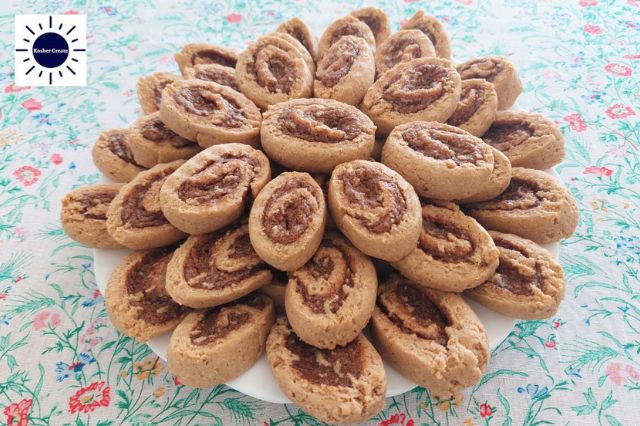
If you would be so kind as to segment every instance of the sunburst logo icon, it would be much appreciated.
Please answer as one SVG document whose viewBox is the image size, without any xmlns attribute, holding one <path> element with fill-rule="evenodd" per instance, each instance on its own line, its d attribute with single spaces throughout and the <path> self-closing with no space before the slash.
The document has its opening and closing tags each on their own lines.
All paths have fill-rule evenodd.
<svg viewBox="0 0 640 426">
<path fill-rule="evenodd" d="M 15 15 L 15 85 L 20 86 L 86 86 L 86 15 Z"/>
</svg>

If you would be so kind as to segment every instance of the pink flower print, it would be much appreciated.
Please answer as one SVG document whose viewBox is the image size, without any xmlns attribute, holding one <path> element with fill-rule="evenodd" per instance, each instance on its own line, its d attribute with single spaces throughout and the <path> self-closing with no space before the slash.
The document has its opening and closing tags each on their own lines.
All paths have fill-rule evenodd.
<svg viewBox="0 0 640 426">
<path fill-rule="evenodd" d="M 633 380 L 636 381 L 640 381 L 640 372 L 637 371 L 633 366 L 629 365 L 627 365 L 624 370 L 628 377 Z"/>
<path fill-rule="evenodd" d="M 51 155 L 50 159 L 53 164 L 58 165 L 62 163 L 63 162 L 63 158 L 60 154 L 56 153 L 55 153 Z"/>
<path fill-rule="evenodd" d="M 240 23 L 242 19 L 242 17 L 240 14 L 233 12 L 235 13 L 230 13 L 226 18 L 229 23 Z"/>
<path fill-rule="evenodd" d="M 26 165 L 20 167 L 16 170 L 13 173 L 17 180 L 25 186 L 30 186 L 34 184 L 38 181 L 39 177 L 41 174 L 40 170 L 31 166 Z"/>
<path fill-rule="evenodd" d="M 605 112 L 611 119 L 623 119 L 636 114 L 634 110 L 630 106 L 626 106 L 620 103 L 617 103 L 610 106 Z"/>
<path fill-rule="evenodd" d="M 612 363 L 607 366 L 605 370 L 605 374 L 607 374 L 612 382 L 617 385 L 621 384 L 623 380 L 623 377 L 621 373 L 621 365 L 618 363 Z"/>
<path fill-rule="evenodd" d="M 623 77 L 627 77 L 632 75 L 632 69 L 629 67 L 625 65 L 616 63 L 610 63 L 604 67 L 605 71 L 610 74 L 619 76 Z"/>
<path fill-rule="evenodd" d="M 13 83 L 5 87 L 4 92 L 7 93 L 15 93 L 31 89 L 31 87 L 30 86 L 16 87 Z"/>
<path fill-rule="evenodd" d="M 640 7 L 640 0 L 627 0 L 627 4 L 634 7 Z"/>
<path fill-rule="evenodd" d="M 563 117 L 563 120 L 568 123 L 571 129 L 577 132 L 584 132 L 587 128 L 579 113 L 573 113 L 575 114 L 570 114 Z"/>
<path fill-rule="evenodd" d="M 604 166 L 600 167 L 594 166 L 590 166 L 586 168 L 585 169 L 583 173 L 586 174 L 594 174 L 597 176 L 603 176 L 608 177 L 612 175 L 614 171 Z"/>
<path fill-rule="evenodd" d="M 65 12 L 64 13 L 64 14 L 73 15 L 79 14 L 79 12 L 74 10 L 69 10 Z"/>
<path fill-rule="evenodd" d="M 24 399 L 16 403 L 13 403 L 5 407 L 3 412 L 7 418 L 7 426 L 28 426 L 28 416 L 32 403 L 32 399 Z"/>
<path fill-rule="evenodd" d="M 61 322 L 59 314 L 50 312 L 45 310 L 46 311 L 41 311 L 36 314 L 33 319 L 33 326 L 34 330 L 39 331 L 43 329 L 49 324 L 52 328 L 56 328 Z"/>
<path fill-rule="evenodd" d="M 596 6 L 598 5 L 598 1 L 596 0 L 580 0 L 579 2 L 579 6 L 582 7 Z"/>
<path fill-rule="evenodd" d="M 591 24 L 586 24 L 585 26 L 584 24 L 583 30 L 589 34 L 593 35 L 597 35 L 602 34 L 602 30 L 599 26 Z"/>
<path fill-rule="evenodd" d="M 457 0 L 455 1 L 463 5 L 468 6 L 472 4 L 473 2 L 473 0 Z"/>
<path fill-rule="evenodd" d="M 640 59 L 640 54 L 628 54 L 624 56 L 623 57 L 623 58 L 628 59 L 634 60 L 635 59 Z"/>
<path fill-rule="evenodd" d="M 29 111 L 34 111 L 39 110 L 42 108 L 42 104 L 38 101 L 36 99 L 30 98 L 20 104 Z"/>
</svg>

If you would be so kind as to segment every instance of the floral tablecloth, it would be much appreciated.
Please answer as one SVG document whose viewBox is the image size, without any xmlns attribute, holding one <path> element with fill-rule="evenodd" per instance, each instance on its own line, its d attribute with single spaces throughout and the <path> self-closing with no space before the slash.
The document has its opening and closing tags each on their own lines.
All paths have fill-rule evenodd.
<svg viewBox="0 0 640 426">
<path fill-rule="evenodd" d="M 359 1 L 236 0 L 222 1 L 127 1 L 77 0 L 24 1 L 2 0 L 0 10 L 0 420 L 12 425 L 43 424 L 266 424 L 319 424 L 295 406 L 263 403 L 223 386 L 200 391 L 181 385 L 147 347 L 117 333 L 106 317 L 102 295 L 96 290 L 91 250 L 66 238 L 59 223 L 59 200 L 68 190 L 97 181 L 99 176 L 90 159 L 90 148 L 101 129 L 125 126 L 140 113 L 134 87 L 137 76 L 160 70 L 178 71 L 171 55 L 187 41 L 216 41 L 242 49 L 245 43 L 274 28 L 278 22 L 296 15 L 320 26 L 365 2 Z M 526 89 L 519 102 L 523 108 L 550 116 L 563 130 L 568 148 L 566 161 L 556 169 L 580 204 L 581 220 L 575 236 L 563 243 L 561 259 L 566 274 L 567 294 L 558 316 L 544 321 L 522 321 L 495 351 L 484 378 L 456 405 L 432 397 L 422 387 L 387 401 L 386 409 L 370 422 L 382 425 L 453 424 L 578 424 L 631 425 L 640 422 L 640 112 L 640 0 L 467 0 L 391 1 L 375 2 L 389 13 L 395 28 L 420 7 L 442 19 L 451 35 L 455 58 L 462 59 L 481 54 L 507 55 L 517 65 Z M 88 86 L 77 88 L 17 88 L 13 83 L 13 15 L 17 13 L 80 13 L 88 15 Z"/>
</svg>

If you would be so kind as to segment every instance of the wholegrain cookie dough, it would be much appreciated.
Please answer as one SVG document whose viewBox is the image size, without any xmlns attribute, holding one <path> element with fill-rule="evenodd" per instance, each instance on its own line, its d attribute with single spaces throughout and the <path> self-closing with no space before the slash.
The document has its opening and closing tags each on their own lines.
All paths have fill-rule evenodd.
<svg viewBox="0 0 640 426">
<path fill-rule="evenodd" d="M 376 52 L 375 58 L 376 74 L 380 76 L 398 64 L 419 58 L 436 56 L 435 48 L 429 38 L 419 30 L 413 29 L 411 30 L 401 30 L 395 33 L 385 40 L 378 48 Z"/>
<path fill-rule="evenodd" d="M 306 343 L 318 348 L 330 349 L 347 344 L 358 337 L 371 317 L 375 303 L 377 288 L 376 271 L 370 259 L 355 248 L 343 237 L 336 234 L 328 234 L 312 258 L 301 268 L 289 273 L 289 279 L 285 294 L 285 306 L 288 319 L 297 336 Z"/>
<path fill-rule="evenodd" d="M 522 91 L 522 84 L 519 78 L 516 70 L 512 63 L 505 58 L 498 56 L 486 56 L 488 57 L 473 58 L 461 64 L 456 67 L 460 75 L 463 80 L 472 79 L 483 79 L 493 84 L 498 98 L 498 110 L 504 110 L 510 108 L 515 102 L 517 98 Z"/>
<path fill-rule="evenodd" d="M 488 308 L 501 314 L 515 318 L 532 320 L 548 318 L 556 314 L 558 307 L 564 296 L 564 281 L 562 268 L 551 253 L 531 241 L 512 234 L 504 234 L 499 232 L 489 231 L 499 251 L 499 265 L 494 275 L 478 287 L 468 290 L 465 294 Z"/>
<path fill-rule="evenodd" d="M 359 105 L 368 89 L 373 83 L 375 75 L 375 66 L 373 54 L 364 39 L 354 36 L 344 36 L 329 48 L 319 63 L 314 83 L 314 97 L 332 99 L 352 105 Z"/>
<path fill-rule="evenodd" d="M 284 394 L 304 410 L 321 421 L 336 424 L 365 422 L 383 409 L 387 381 L 382 359 L 368 340 L 362 334 L 346 346 L 339 346 L 332 350 L 319 349 L 305 343 L 293 332 L 285 318 L 281 317 L 276 322 L 269 335 L 266 346 L 267 358 L 271 367 L 272 373 Z"/>
<path fill-rule="evenodd" d="M 375 133 L 375 126 L 367 116 L 353 106 L 329 99 L 297 99 L 272 106 L 265 112 L 260 134 L 262 147 L 272 160 L 292 169 L 314 173 L 330 173 L 335 166 L 347 161 L 369 158 L 373 149 Z"/>
<path fill-rule="evenodd" d="M 416 247 L 421 230 L 421 213 L 419 199 L 412 186 L 398 173 L 381 163 L 360 160 L 341 164 L 335 168 L 330 180 L 328 194 L 328 202 L 332 216 L 338 228 L 359 250 L 370 256 L 389 261 L 398 261 L 408 254 Z"/>
<path fill-rule="evenodd" d="M 423 122 L 417 121 L 398 126 L 392 131 L 384 145 L 381 158 L 382 162 L 402 175 L 415 189 L 418 194 L 424 197 L 445 200 L 453 200 L 471 196 L 483 189 L 491 175 L 494 167 L 493 149 L 480 139 L 458 128 L 438 122 Z"/>
<path fill-rule="evenodd" d="M 314 61 L 318 61 L 318 43 L 316 38 L 306 23 L 298 17 L 295 17 L 285 22 L 284 22 L 277 27 L 276 32 L 280 32 L 288 34 L 293 37 L 301 43 L 309 53 Z"/>
<path fill-rule="evenodd" d="M 374 344 L 384 359 L 403 375 L 420 386 L 427 388 L 432 396 L 458 399 L 462 390 L 478 383 L 489 360 L 490 355 L 487 335 L 484 327 L 474 312 L 460 295 L 428 289 L 414 287 L 411 282 L 393 275 L 389 280 L 380 286 L 377 304 L 371 322 L 371 327 Z"/>
<path fill-rule="evenodd" d="M 181 77 L 172 73 L 166 72 L 158 72 L 151 75 L 140 77 L 137 82 L 136 87 L 140 104 L 142 109 L 145 114 L 150 114 L 159 110 L 163 91 L 167 85 L 181 79 Z"/>
<path fill-rule="evenodd" d="M 205 310 L 198 310 L 191 313 L 178 325 L 172 334 L 167 353 L 167 364 L 169 372 L 180 379 L 181 384 L 194 387 L 205 388 L 225 383 L 239 376 L 257 362 L 264 350 L 267 337 L 275 318 L 274 310 L 272 301 L 264 295 L 252 294 L 229 304 Z"/>
<path fill-rule="evenodd" d="M 142 171 L 146 170 L 143 166 L 139 164 L 134 160 L 129 141 L 129 131 L 126 129 L 114 129 L 101 132 L 98 139 L 92 149 L 92 155 L 93 161 L 96 166 L 102 173 L 113 181 L 119 183 L 128 182 L 138 175 Z"/>
<path fill-rule="evenodd" d="M 452 116 L 448 119 L 447 123 L 460 128 L 475 136 L 481 137 L 489 128 L 493 122 L 496 116 L 498 99 L 493 84 L 483 79 L 470 79 L 461 81 L 461 93 L 460 100 L 456 109 Z"/>
<path fill-rule="evenodd" d="M 79 188 L 66 194 L 62 201 L 60 217 L 63 229 L 70 238 L 91 247 L 106 249 L 122 248 L 123 246 L 114 240 L 108 233 L 106 226 L 106 211 L 112 201 L 124 184 L 96 184 Z"/>
<path fill-rule="evenodd" d="M 490 200 L 497 197 L 506 190 L 510 183 L 512 172 L 512 167 L 508 157 L 496 148 L 492 148 L 494 159 L 494 167 L 491 176 L 480 191 L 469 197 L 461 199 L 455 201 L 462 204 L 474 203 L 477 202 Z"/>
<path fill-rule="evenodd" d="M 561 131 L 552 121 L 540 115 L 523 112 L 505 111 L 499 111 L 489 129 L 483 136 L 483 140 L 506 155 L 514 167 L 523 167 L 542 170 L 546 170 L 562 162 L 565 154 L 564 141 Z"/>
<path fill-rule="evenodd" d="M 441 22 L 436 18 L 426 14 L 421 10 L 419 10 L 408 20 L 401 27 L 402 30 L 415 29 L 419 30 L 425 34 L 430 40 L 434 46 L 437 56 L 447 59 L 451 59 L 451 50 L 449 38 Z"/>
<path fill-rule="evenodd" d="M 324 234 L 327 212 L 324 195 L 320 186 L 308 173 L 294 172 L 286 172 L 271 180 L 258 194 L 252 206 L 249 218 L 249 232 L 252 244 L 258 255 L 266 262 L 279 270 L 292 271 L 302 267 L 316 252 Z"/>
<path fill-rule="evenodd" d="M 218 64 L 200 64 L 186 68 L 183 75 L 185 79 L 196 79 L 218 83 L 218 84 L 229 87 L 239 92 L 240 89 L 237 83 L 235 68 L 225 66 Z"/>
<path fill-rule="evenodd" d="M 173 247 L 165 247 L 151 250 L 137 251 L 126 256 L 113 272 L 107 284 L 105 292 L 105 306 L 110 320 L 118 330 L 127 336 L 136 338 L 139 342 L 145 342 L 152 337 L 163 334 L 175 328 L 189 310 L 173 301 L 166 292 L 165 285 L 165 275 L 168 264 L 173 252 Z"/>
<path fill-rule="evenodd" d="M 449 292 L 458 292 L 478 286 L 492 276 L 498 266 L 498 251 L 488 233 L 472 218 L 463 214 L 455 203 L 440 201 L 432 201 L 422 206 L 422 230 L 417 247 L 404 258 L 392 264 L 401 274 L 414 283 L 421 286 Z"/>
<path fill-rule="evenodd" d="M 194 141 L 204 148 L 214 145 L 229 143 L 242 143 L 254 146 L 258 145 L 261 114 L 258 108 L 244 95 L 226 86 L 213 82 L 194 79 L 196 80 L 181 80 L 167 86 L 164 91 L 160 109 L 160 118 L 168 128 L 184 138 Z"/>
<path fill-rule="evenodd" d="M 135 162 L 145 167 L 150 168 L 160 163 L 166 163 L 181 159 L 189 159 L 201 150 L 197 144 L 178 135 L 166 127 L 160 118 L 160 113 L 156 112 L 141 117 L 128 128 L 128 138 L 129 146 Z"/>
<path fill-rule="evenodd" d="M 391 33 L 390 23 L 387 14 L 382 10 L 373 6 L 370 6 L 352 11 L 350 15 L 355 17 L 367 25 L 373 34 L 377 45 L 379 45 L 389 37 Z"/>
<path fill-rule="evenodd" d="M 235 68 L 238 59 L 238 55 L 235 50 L 227 47 L 213 44 L 199 43 L 189 43 L 184 46 L 181 51 L 175 54 L 174 56 L 183 76 L 186 68 L 201 64 L 218 64 L 228 67 Z"/>
<path fill-rule="evenodd" d="M 168 177 L 160 192 L 160 205 L 163 213 L 170 223 L 189 234 L 202 234 L 222 228 L 240 217 L 249 201 L 255 198 L 271 177 L 269 161 L 263 153 L 247 145 L 230 143 L 209 147 L 189 160 Z"/>
<path fill-rule="evenodd" d="M 540 244 L 555 242 L 572 235 L 578 223 L 578 209 L 575 199 L 554 177 L 543 171 L 514 167 L 508 188 L 496 198 L 492 200 L 466 205 L 465 210 L 487 229 L 508 233 L 512 233 L 531 240 Z"/>
<path fill-rule="evenodd" d="M 167 290 L 171 297 L 180 304 L 194 308 L 203 308 L 217 306 L 239 298 L 271 282 L 272 275 L 268 267 L 258 256 L 251 245 L 246 224 L 236 224 L 210 234 L 191 236 L 177 249 L 168 266 L 166 284 Z"/>
<path fill-rule="evenodd" d="M 342 37 L 350 35 L 363 38 L 369 46 L 374 54 L 376 50 L 376 40 L 373 33 L 367 24 L 352 15 L 348 15 L 339 19 L 338 19 L 326 28 L 319 41 L 319 55 L 318 59 L 321 60 L 330 47 L 332 46 Z"/>
<path fill-rule="evenodd" d="M 184 160 L 177 160 L 170 163 L 160 164 L 138 175 L 130 182 L 123 186 L 111 203 L 107 211 L 107 229 L 112 238 L 125 247 L 133 249 L 146 249 L 170 245 L 185 238 L 186 234 L 170 224 L 161 210 L 159 197 L 160 189 L 168 176 L 176 170 L 182 164 Z"/>
<path fill-rule="evenodd" d="M 377 126 L 377 134 L 386 135 L 396 126 L 418 120 L 425 121 L 446 121 L 456 110 L 460 98 L 461 88 L 461 82 L 460 77 L 449 61 L 441 58 L 427 57 L 412 60 L 398 65 L 383 75 L 368 89 L 361 106 L 364 113 L 368 115 Z"/>
</svg>

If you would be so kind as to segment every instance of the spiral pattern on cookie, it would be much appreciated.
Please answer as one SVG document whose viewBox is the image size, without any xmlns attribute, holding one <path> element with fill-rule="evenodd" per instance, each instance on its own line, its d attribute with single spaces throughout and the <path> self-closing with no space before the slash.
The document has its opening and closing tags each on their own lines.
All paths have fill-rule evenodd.
<svg viewBox="0 0 640 426">
<path fill-rule="evenodd" d="M 338 82 L 349 73 L 354 63 L 359 57 L 362 47 L 369 49 L 366 45 L 359 43 L 357 38 L 350 36 L 346 36 L 341 38 L 329 48 L 325 55 L 318 65 L 316 79 L 322 83 L 322 85 L 328 88 L 334 87 Z"/>
<path fill-rule="evenodd" d="M 460 126 L 469 121 L 472 116 L 474 116 L 487 100 L 487 93 L 481 81 L 477 83 L 467 84 L 463 81 L 462 86 L 460 100 L 457 108 L 453 115 L 449 119 L 447 123 L 453 126 Z"/>
<path fill-rule="evenodd" d="M 110 204 L 113 199 L 119 192 L 120 186 L 114 184 L 110 189 L 107 184 L 99 187 L 92 191 L 90 187 L 86 187 L 67 194 L 63 203 L 68 202 L 69 206 L 67 208 L 70 213 L 80 215 L 86 219 L 101 220 L 106 220 L 106 213 Z"/>
<path fill-rule="evenodd" d="M 510 150 L 528 141 L 534 135 L 534 130 L 529 123 L 520 119 L 502 121 L 491 126 L 487 132 L 483 136 L 483 140 L 495 148 L 506 154 L 508 154 Z"/>
<path fill-rule="evenodd" d="M 236 78 L 235 69 L 230 67 L 217 64 L 199 64 L 186 69 L 184 75 L 188 79 L 197 79 L 207 81 L 211 81 L 231 88 L 237 91 L 240 91 Z"/>
<path fill-rule="evenodd" d="M 254 126 L 241 107 L 237 100 L 230 96 L 217 86 L 205 85 L 196 83 L 191 85 L 179 87 L 174 95 L 175 103 L 187 113 L 202 117 L 206 117 L 207 124 L 227 128 L 245 128 Z"/>
<path fill-rule="evenodd" d="M 451 50 L 449 38 L 442 24 L 439 20 L 432 16 L 426 14 L 421 9 L 402 25 L 401 30 L 417 29 L 426 35 L 432 43 L 438 56 L 444 58 L 449 59 L 451 56 Z"/>
<path fill-rule="evenodd" d="M 403 113 L 414 113 L 430 105 L 446 93 L 451 71 L 446 67 L 439 64 L 434 64 L 426 63 L 424 64 L 417 64 L 412 67 L 399 70 L 394 73 L 392 72 L 387 82 L 383 87 L 383 99 L 389 103 L 396 111 Z"/>
<path fill-rule="evenodd" d="M 310 53 L 314 61 L 317 59 L 318 51 L 317 41 L 306 23 L 299 18 L 295 17 L 288 21 L 284 22 L 278 26 L 277 31 L 280 32 L 285 33 L 291 36 L 301 43 L 306 50 Z"/>
<path fill-rule="evenodd" d="M 435 50 L 432 43 L 426 35 L 418 30 L 402 30 L 395 33 L 386 40 L 379 48 L 376 53 L 376 70 L 379 76 L 394 67 L 396 64 L 407 62 L 411 60 L 424 57 L 435 56 Z"/>
<path fill-rule="evenodd" d="M 493 82 L 499 73 L 502 72 L 504 65 L 502 61 L 494 57 L 486 57 L 484 58 L 479 58 L 472 60 L 466 62 L 457 67 L 457 69 L 462 79 L 469 79 L 478 78 Z"/>
<path fill-rule="evenodd" d="M 356 36 L 365 40 L 373 52 L 375 52 L 376 46 L 375 38 L 370 28 L 363 22 L 351 15 L 348 15 L 335 21 L 325 30 L 319 42 L 319 54 L 320 58 L 323 58 L 330 48 L 340 40 L 343 36 Z"/>
<path fill-rule="evenodd" d="M 420 249 L 435 259 L 442 261 L 455 263 L 465 260 L 475 249 L 475 243 L 467 231 L 463 229 L 454 221 L 448 221 L 444 218 L 432 213 L 430 210 L 423 209 L 423 229 L 419 241 L 419 245 Z"/>
<path fill-rule="evenodd" d="M 141 136 L 150 141 L 154 142 L 158 145 L 163 144 L 167 144 L 174 148 L 184 148 L 190 146 L 196 146 L 193 142 L 181 137 L 165 126 L 160 117 L 158 112 L 144 117 L 139 120 L 139 125 L 138 130 Z"/>
<path fill-rule="evenodd" d="M 163 165 L 156 172 L 147 172 L 146 178 L 131 188 L 125 193 L 122 205 L 121 220 L 126 227 L 137 228 L 153 227 L 163 225 L 169 223 L 161 211 L 159 200 L 159 193 L 161 188 L 168 176 L 178 168 L 179 164 L 175 164 L 172 166 Z"/>
<path fill-rule="evenodd" d="M 142 167 L 135 162 L 128 141 L 128 134 L 127 130 L 115 129 L 104 133 L 104 137 L 109 150 L 115 155 L 122 160 L 133 165 Z"/>
<path fill-rule="evenodd" d="M 185 45 L 180 52 L 175 54 L 175 58 L 183 74 L 187 68 L 202 64 L 216 64 L 228 67 L 235 68 L 238 56 L 234 50 L 226 47 L 213 44 L 197 43 L 191 43 Z"/>
<path fill-rule="evenodd" d="M 351 12 L 350 15 L 355 17 L 367 25 L 372 32 L 378 45 L 387 39 L 391 31 L 388 18 L 384 11 L 374 6 L 368 6 Z"/>
<path fill-rule="evenodd" d="M 470 205 L 474 208 L 490 211 L 492 210 L 501 211 L 519 211 L 535 209 L 547 201 L 552 203 L 560 201 L 562 194 L 547 186 L 543 186 L 534 179 L 527 178 L 526 176 L 521 177 L 516 174 L 511 180 L 509 185 L 505 191 L 493 200 Z"/>
<path fill-rule="evenodd" d="M 532 257 L 532 253 L 523 246 L 520 246 L 512 241 L 505 240 L 494 234 L 493 239 L 500 253 L 500 262 L 495 274 L 486 284 L 492 285 L 518 295 L 529 295 L 533 294 L 533 287 L 543 289 L 543 279 L 542 266 Z"/>
</svg>

